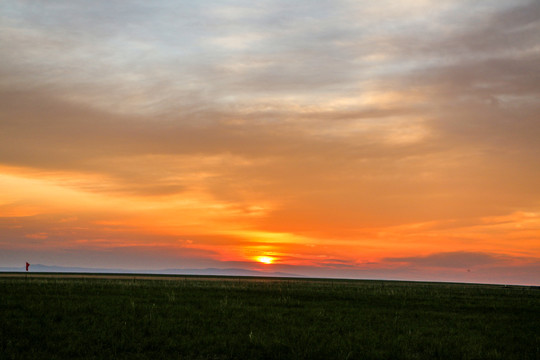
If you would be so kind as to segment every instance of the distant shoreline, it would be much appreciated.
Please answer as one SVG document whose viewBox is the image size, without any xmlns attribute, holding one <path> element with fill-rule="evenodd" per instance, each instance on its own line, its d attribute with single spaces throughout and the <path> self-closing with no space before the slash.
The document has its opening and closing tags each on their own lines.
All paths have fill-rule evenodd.
<svg viewBox="0 0 540 360">
<path fill-rule="evenodd" d="M 121 273 L 117 274 L 87 273 L 50 273 L 0 272 L 0 278 L 5 277 L 11 277 L 22 278 L 26 277 L 31 278 L 60 278 L 79 279 L 83 278 L 92 279 L 115 279 L 124 280 L 122 279 L 133 280 L 195 280 L 232 281 L 240 279 L 246 279 L 261 280 L 259 279 L 276 280 L 281 279 L 286 280 L 295 279 L 293 278 L 265 277 L 247 276 L 231 276 L 209 275 L 175 275 L 165 274 L 161 275 L 157 274 L 141 274 Z"/>
</svg>

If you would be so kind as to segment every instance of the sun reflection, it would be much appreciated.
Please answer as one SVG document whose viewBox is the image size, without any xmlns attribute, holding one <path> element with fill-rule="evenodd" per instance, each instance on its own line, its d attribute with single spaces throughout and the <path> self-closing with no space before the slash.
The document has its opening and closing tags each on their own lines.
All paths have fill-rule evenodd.
<svg viewBox="0 0 540 360">
<path fill-rule="evenodd" d="M 273 263 L 275 259 L 273 257 L 265 256 L 260 256 L 256 257 L 256 259 L 257 261 L 265 264 L 271 264 Z"/>
</svg>

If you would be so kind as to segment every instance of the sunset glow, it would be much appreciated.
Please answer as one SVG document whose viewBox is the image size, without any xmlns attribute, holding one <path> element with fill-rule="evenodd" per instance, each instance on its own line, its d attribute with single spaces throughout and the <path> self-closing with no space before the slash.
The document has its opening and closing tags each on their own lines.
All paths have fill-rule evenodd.
<svg viewBox="0 0 540 360">
<path fill-rule="evenodd" d="M 272 264 L 274 260 L 274 258 L 266 256 L 260 256 L 256 258 L 257 261 L 266 264 Z"/>
<path fill-rule="evenodd" d="M 72 267 L 139 270 L 186 269 L 229 269 L 300 276 L 540 284 L 540 46 L 540 3 L 536 1 L 340 1 L 166 1 L 111 3 L 99 0 L 86 3 L 59 0 L 36 2 L 6 0 L 0 6 L 0 240 L 0 269 L 20 268 L 26 263 Z"/>
</svg>

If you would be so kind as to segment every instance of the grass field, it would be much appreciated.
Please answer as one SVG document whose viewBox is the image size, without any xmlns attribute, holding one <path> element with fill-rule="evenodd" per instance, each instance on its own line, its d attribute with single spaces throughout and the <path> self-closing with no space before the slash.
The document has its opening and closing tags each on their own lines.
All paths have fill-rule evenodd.
<svg viewBox="0 0 540 360">
<path fill-rule="evenodd" d="M 127 275 L 119 278 L 15 277 L 0 277 L 0 352 L 3 359 L 296 359 L 540 359 L 540 289 L 532 287 L 339 280 L 171 277 L 144 280 Z"/>
</svg>

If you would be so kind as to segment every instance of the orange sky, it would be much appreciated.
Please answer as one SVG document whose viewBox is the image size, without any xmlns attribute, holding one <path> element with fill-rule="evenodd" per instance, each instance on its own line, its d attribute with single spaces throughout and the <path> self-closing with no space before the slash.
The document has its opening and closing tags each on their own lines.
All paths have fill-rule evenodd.
<svg viewBox="0 0 540 360">
<path fill-rule="evenodd" d="M 57 0 L 40 3 L 7 0 L 0 5 L 0 137 L 0 268 L 37 264 L 135 270 L 234 268 L 312 276 L 540 284 L 540 61 L 540 5 L 534 1 L 412 1 L 394 2 L 306 1 L 218 2 L 214 1 L 113 4 L 103 1 L 82 4 Z"/>
</svg>

